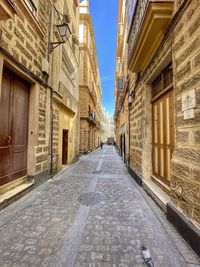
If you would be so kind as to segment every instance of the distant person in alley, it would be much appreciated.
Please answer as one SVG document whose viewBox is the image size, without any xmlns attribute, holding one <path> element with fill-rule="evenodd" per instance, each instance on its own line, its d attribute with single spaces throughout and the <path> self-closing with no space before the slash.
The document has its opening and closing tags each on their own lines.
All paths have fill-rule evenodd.
<svg viewBox="0 0 200 267">
<path fill-rule="evenodd" d="M 103 142 L 101 140 L 100 144 L 102 150 L 103 147 Z"/>
</svg>

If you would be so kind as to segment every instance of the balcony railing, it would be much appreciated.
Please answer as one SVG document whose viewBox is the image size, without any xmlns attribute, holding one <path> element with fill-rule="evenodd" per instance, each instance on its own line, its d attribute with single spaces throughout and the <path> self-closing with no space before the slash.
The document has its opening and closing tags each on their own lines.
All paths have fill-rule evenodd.
<svg viewBox="0 0 200 267">
<path fill-rule="evenodd" d="M 95 126 L 99 125 L 98 124 L 97 118 L 96 117 L 96 113 L 92 111 L 89 111 L 88 115 L 88 119 L 90 123 L 91 123 Z"/>
<path fill-rule="evenodd" d="M 133 15 L 132 27 L 131 27 L 130 31 L 129 35 L 130 34 L 129 38 L 131 41 L 130 43 L 129 41 L 128 57 L 128 59 L 136 41 L 138 33 L 142 23 L 143 18 L 149 2 L 149 0 L 137 0 L 136 2 L 135 11 Z"/>
</svg>

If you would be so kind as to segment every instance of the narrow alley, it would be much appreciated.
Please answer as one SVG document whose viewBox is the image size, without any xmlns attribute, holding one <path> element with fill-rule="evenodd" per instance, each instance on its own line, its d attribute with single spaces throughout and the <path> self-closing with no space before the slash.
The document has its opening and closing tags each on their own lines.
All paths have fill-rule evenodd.
<svg viewBox="0 0 200 267">
<path fill-rule="evenodd" d="M 102 150 L 98 149 L 87 155 L 82 156 L 78 162 L 65 169 L 52 180 L 50 180 L 0 212 L 0 267 L 7 267 L 11 266 L 20 267 L 35 266 L 98 267 L 132 267 L 147 266 L 142 257 L 141 244 L 145 245 L 149 248 L 155 267 L 162 266 L 180 267 L 189 266 L 200 266 L 200 262 L 197 257 L 165 218 L 164 214 L 146 193 L 136 184 L 128 173 L 126 167 L 113 146 L 104 146 Z"/>
</svg>

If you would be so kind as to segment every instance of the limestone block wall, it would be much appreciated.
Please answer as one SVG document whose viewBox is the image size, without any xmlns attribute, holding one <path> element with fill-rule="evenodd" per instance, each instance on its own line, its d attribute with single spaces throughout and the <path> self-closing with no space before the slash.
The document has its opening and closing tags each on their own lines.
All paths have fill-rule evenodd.
<svg viewBox="0 0 200 267">
<path fill-rule="evenodd" d="M 186 3 L 185 8 L 174 25 L 171 25 L 171 30 L 166 35 L 157 52 L 152 58 L 151 62 L 144 72 L 140 74 L 139 82 L 135 82 L 132 74 L 130 72 L 130 90 L 135 90 L 135 98 L 130 109 L 130 167 L 144 179 L 150 179 L 152 172 L 152 124 L 151 83 L 164 68 L 172 61 L 173 73 L 174 101 L 174 149 L 171 161 L 171 176 L 170 185 L 171 199 L 174 205 L 191 221 L 198 226 L 200 226 L 200 128 L 200 19 L 200 1 L 189 1 L 187 2 L 183 1 L 175 1 L 174 16 L 180 12 L 176 13 L 182 4 Z M 182 96 L 190 91 L 195 90 L 196 105 L 194 108 L 194 118 L 184 119 L 184 113 L 182 109 Z"/>
<path fill-rule="evenodd" d="M 136 86 L 135 91 L 135 95 L 134 100 L 131 107 L 130 108 L 130 156 L 130 167 L 137 173 L 142 176 L 142 159 L 143 139 L 145 129 L 144 122 L 144 112 L 145 108 L 144 101 L 143 92 L 144 88 L 142 83 L 140 83 Z"/>
<path fill-rule="evenodd" d="M 86 87 L 82 87 L 81 85 L 80 90 L 80 105 L 79 103 L 80 109 L 80 117 L 88 117 L 89 107 L 89 95 L 88 88 Z"/>
<path fill-rule="evenodd" d="M 176 145 L 172 160 L 171 169 L 171 197 L 176 206 L 190 219 L 195 223 L 200 226 L 200 155 L 200 19 L 200 1 L 191 1 L 186 10 L 178 22 L 174 30 L 173 58 L 175 89 L 175 121 L 176 133 L 175 137 Z M 196 98 L 196 106 L 194 109 L 194 118 L 185 120 L 183 111 L 182 110 L 182 95 L 194 89 L 195 90 Z"/>
<path fill-rule="evenodd" d="M 78 156 L 80 151 L 80 114 L 79 107 L 77 107 L 77 114 L 75 115 L 74 122 L 75 131 L 74 142 L 74 146 L 75 156 Z"/>
<path fill-rule="evenodd" d="M 19 0 L 15 1 L 16 14 L 10 19 L 0 21 L 0 28 L 2 31 L 1 42 L 0 44 L 3 49 L 4 64 L 12 64 L 12 71 L 17 73 L 30 82 L 30 95 L 36 94 L 34 98 L 30 97 L 30 107 L 29 126 L 30 130 L 29 133 L 28 160 L 28 175 L 33 176 L 49 169 L 50 155 L 49 147 L 50 139 L 50 91 L 42 84 L 45 83 L 45 78 L 42 72 L 42 60 L 47 57 L 47 41 L 49 22 L 49 14 L 51 2 L 50 0 L 44 0 L 38 1 L 37 12 L 34 16 L 25 3 L 25 1 Z M 10 59 L 6 56 L 10 54 Z"/>
<path fill-rule="evenodd" d="M 80 151 L 81 153 L 85 152 L 89 150 L 89 125 L 87 121 L 82 119 L 80 121 Z"/>
<path fill-rule="evenodd" d="M 59 150 L 58 152 L 59 146 L 59 106 L 55 101 L 53 104 L 53 111 L 52 109 L 53 115 L 53 140 L 52 144 L 53 160 L 53 173 L 54 175 L 57 171 L 58 173 L 59 165 L 58 167 L 59 159 Z"/>
<path fill-rule="evenodd" d="M 40 86 L 39 99 L 39 119 L 38 117 L 39 123 L 38 127 L 37 140 L 37 144 L 35 148 L 36 154 L 36 159 L 35 174 L 45 171 L 49 169 L 49 156 L 50 152 L 49 145 L 48 139 L 49 141 L 49 135 L 47 129 L 49 125 L 50 121 L 48 120 L 47 113 L 47 102 L 48 104 L 47 97 L 47 90 L 41 87 Z"/>
<path fill-rule="evenodd" d="M 22 64 L 39 78 L 42 78 L 41 66 L 43 57 L 46 57 L 47 47 L 46 43 L 48 30 L 49 16 L 50 0 L 44 1 L 45 0 L 39 1 L 38 12 L 37 16 L 32 15 L 30 11 L 23 0 L 15 1 L 15 5 L 17 14 L 13 18 L 8 20 L 4 20 L 0 22 L 0 27 L 2 30 L 2 35 L 1 46 L 13 56 Z"/>
</svg>

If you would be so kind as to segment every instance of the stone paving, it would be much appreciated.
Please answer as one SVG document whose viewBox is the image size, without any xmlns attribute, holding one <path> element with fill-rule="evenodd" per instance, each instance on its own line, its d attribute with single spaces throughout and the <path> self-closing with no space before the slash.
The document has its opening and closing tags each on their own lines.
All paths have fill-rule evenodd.
<svg viewBox="0 0 200 267">
<path fill-rule="evenodd" d="M 41 186 L 0 212 L 0 267 L 18 266 L 23 267 L 37 266 L 60 267 L 64 266 L 69 267 L 138 267 L 146 266 L 141 253 L 141 245 L 145 244 L 150 250 L 155 267 L 170 267 L 200 266 L 200 262 L 198 258 L 166 220 L 165 215 L 152 200 L 132 179 L 122 161 L 112 146 L 104 146 L 104 148 L 94 151 L 86 156 L 82 156 L 78 163 L 73 164 L 54 178 Z"/>
</svg>

